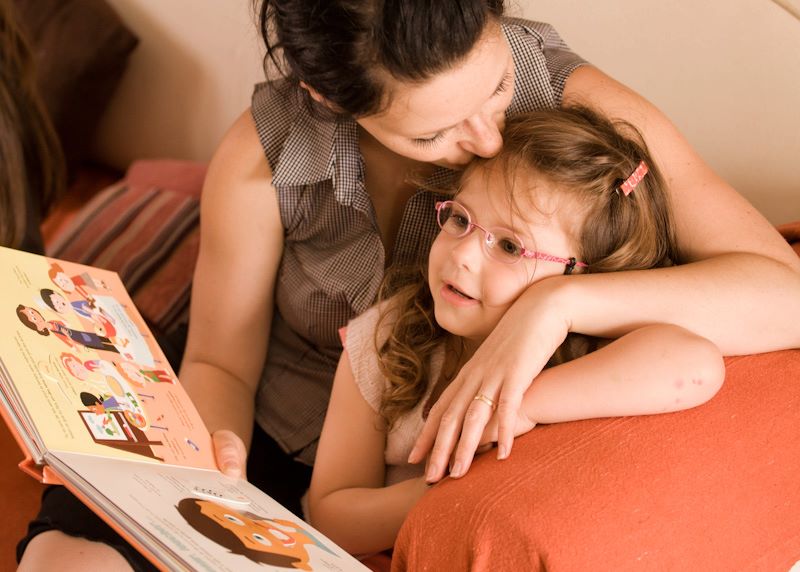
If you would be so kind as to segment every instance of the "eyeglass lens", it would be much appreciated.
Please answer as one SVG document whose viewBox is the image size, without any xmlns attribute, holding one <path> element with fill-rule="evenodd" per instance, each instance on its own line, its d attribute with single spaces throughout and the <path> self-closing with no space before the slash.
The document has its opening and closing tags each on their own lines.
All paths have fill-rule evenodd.
<svg viewBox="0 0 800 572">
<path fill-rule="evenodd" d="M 476 228 L 480 229 L 484 234 L 484 244 L 487 254 L 494 259 L 506 263 L 515 263 L 521 259 L 524 248 L 522 241 L 513 231 L 501 227 L 485 228 L 473 222 L 470 212 L 462 205 L 454 201 L 445 201 L 438 210 L 437 218 L 440 228 L 452 236 L 461 237 L 466 235 Z"/>
</svg>

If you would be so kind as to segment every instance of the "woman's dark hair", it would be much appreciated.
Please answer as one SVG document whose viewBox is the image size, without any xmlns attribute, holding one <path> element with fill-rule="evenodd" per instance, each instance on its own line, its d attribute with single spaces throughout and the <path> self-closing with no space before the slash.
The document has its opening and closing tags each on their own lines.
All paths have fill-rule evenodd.
<svg viewBox="0 0 800 572">
<path fill-rule="evenodd" d="M 388 104 L 391 96 L 385 89 L 387 76 L 403 81 L 421 82 L 456 64 L 469 54 L 490 21 L 498 19 L 503 13 L 503 0 L 254 0 L 261 35 L 266 45 L 265 67 L 271 61 L 295 89 L 303 82 L 312 88 L 339 112 L 356 117 L 378 113 Z M 306 90 L 300 90 L 311 110 L 322 111 L 312 100 Z"/>
<path fill-rule="evenodd" d="M 38 94 L 30 49 L 13 13 L 13 8 L 9 0 L 0 0 L 0 244 L 19 248 L 33 233 L 39 243 L 38 220 L 46 214 L 54 200 L 61 194 L 65 183 L 65 169 L 60 144 Z"/>
</svg>

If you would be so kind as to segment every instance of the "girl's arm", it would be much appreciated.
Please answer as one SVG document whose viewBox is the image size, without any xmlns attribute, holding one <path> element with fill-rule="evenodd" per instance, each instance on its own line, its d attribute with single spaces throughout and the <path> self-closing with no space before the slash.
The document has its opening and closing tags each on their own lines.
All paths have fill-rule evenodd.
<svg viewBox="0 0 800 572">
<path fill-rule="evenodd" d="M 498 457 L 508 456 L 512 446 L 515 420 L 524 392 L 569 331 L 605 337 L 618 337 L 646 324 L 674 323 L 714 342 L 724 355 L 762 352 L 800 346 L 800 260 L 770 224 L 761 215 L 703 162 L 667 118 L 647 101 L 590 65 L 575 70 L 566 83 L 564 103 L 583 103 L 613 117 L 625 119 L 641 130 L 667 181 L 676 223 L 680 250 L 690 263 L 671 268 L 556 278 L 539 281 L 521 296 L 433 408 L 410 460 L 421 461 L 430 450 L 429 478 L 439 480 L 454 449 L 456 458 L 467 464 L 475 452 L 466 443 L 476 443 L 488 419 L 472 398 L 481 392 L 498 402 Z"/>
<path fill-rule="evenodd" d="M 528 432 L 537 425 L 605 417 L 657 414 L 692 408 L 709 401 L 722 386 L 726 373 L 720 351 L 713 343 L 682 328 L 670 325 L 654 325 L 637 329 L 583 357 L 542 371 L 525 393 L 515 428 L 515 437 Z M 494 417 L 486 427 L 480 444 L 490 443 L 497 440 L 497 421 Z M 462 476 L 468 467 L 462 471 L 449 473 L 454 477 Z"/>
<path fill-rule="evenodd" d="M 392 547 L 398 532 L 409 510 L 428 488 L 423 478 L 410 479 L 384 488 L 386 432 L 383 421 L 362 396 L 354 380 L 348 354 L 345 350 L 340 359 L 333 386 L 331 399 L 320 439 L 308 498 L 311 524 L 350 553 L 365 554 L 381 551 Z"/>
<path fill-rule="evenodd" d="M 274 283 L 283 247 L 283 232 L 275 190 L 271 184 L 271 172 L 260 145 L 249 110 L 243 114 L 226 134 L 210 165 L 204 185 L 201 204 L 201 244 L 193 285 L 188 340 L 180 377 L 214 437 L 218 465 L 223 471 L 236 476 L 243 476 L 245 469 L 245 443 L 249 443 L 254 417 L 254 398 L 265 358 L 272 316 Z"/>
</svg>

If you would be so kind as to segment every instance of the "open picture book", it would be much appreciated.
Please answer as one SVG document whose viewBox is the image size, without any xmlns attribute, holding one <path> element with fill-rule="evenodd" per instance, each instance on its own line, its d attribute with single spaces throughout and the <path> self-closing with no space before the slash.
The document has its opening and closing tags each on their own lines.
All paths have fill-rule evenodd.
<svg viewBox="0 0 800 572">
<path fill-rule="evenodd" d="M 0 411 L 26 456 L 19 468 L 45 483 L 63 484 L 161 569 L 223 571 L 300 569 L 333 571 L 366 570 L 364 566 L 309 525 L 248 482 L 227 477 L 216 469 L 210 434 L 116 273 L 0 247 Z"/>
</svg>

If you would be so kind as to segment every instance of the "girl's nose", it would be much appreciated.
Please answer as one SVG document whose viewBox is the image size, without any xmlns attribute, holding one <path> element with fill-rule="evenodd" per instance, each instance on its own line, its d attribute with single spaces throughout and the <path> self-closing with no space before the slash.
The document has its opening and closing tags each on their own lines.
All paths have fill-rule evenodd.
<svg viewBox="0 0 800 572">
<path fill-rule="evenodd" d="M 462 237 L 456 239 L 451 252 L 452 259 L 460 266 L 470 271 L 475 271 L 479 263 L 483 256 L 484 238 L 483 232 L 477 228 L 473 228 L 470 233 Z"/>
</svg>

